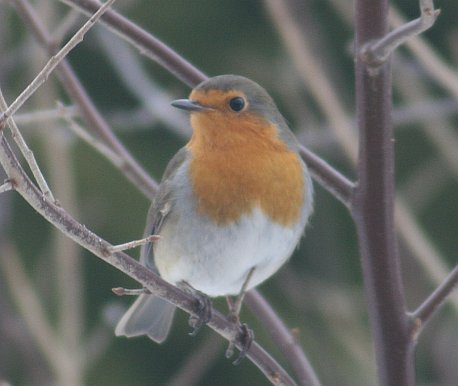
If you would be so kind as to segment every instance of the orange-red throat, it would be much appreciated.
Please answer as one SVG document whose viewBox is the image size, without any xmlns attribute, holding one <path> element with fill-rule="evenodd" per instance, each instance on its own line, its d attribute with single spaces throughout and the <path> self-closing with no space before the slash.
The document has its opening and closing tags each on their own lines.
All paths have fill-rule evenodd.
<svg viewBox="0 0 458 386">
<path fill-rule="evenodd" d="M 191 114 L 191 124 L 193 128 L 193 135 L 187 146 L 192 155 L 190 166 L 190 177 L 193 190 L 197 200 L 198 211 L 221 225 L 231 223 L 258 207 L 273 221 L 286 227 L 292 227 L 299 220 L 305 192 L 304 185 L 303 166 L 296 153 L 279 139 L 277 126 L 248 109 L 236 114 L 228 108 L 227 100 L 241 93 L 233 91 L 208 90 L 204 92 L 194 91 L 189 98 L 207 108 Z"/>
</svg>

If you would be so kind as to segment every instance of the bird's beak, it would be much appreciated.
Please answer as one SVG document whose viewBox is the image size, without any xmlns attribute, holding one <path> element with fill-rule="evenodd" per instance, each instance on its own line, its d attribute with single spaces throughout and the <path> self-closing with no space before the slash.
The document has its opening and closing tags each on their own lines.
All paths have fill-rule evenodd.
<svg viewBox="0 0 458 386">
<path fill-rule="evenodd" d="M 192 112 L 198 112 L 207 110 L 211 110 L 212 109 L 199 103 L 198 102 L 187 99 L 180 99 L 172 102 L 171 101 L 171 105 L 177 108 Z"/>
</svg>

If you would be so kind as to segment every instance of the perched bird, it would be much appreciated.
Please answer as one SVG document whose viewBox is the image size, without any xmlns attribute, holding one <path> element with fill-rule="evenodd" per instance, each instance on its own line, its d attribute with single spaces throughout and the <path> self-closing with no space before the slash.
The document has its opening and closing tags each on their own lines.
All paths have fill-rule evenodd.
<svg viewBox="0 0 458 386">
<path fill-rule="evenodd" d="M 189 98 L 172 102 L 172 106 L 188 111 L 193 132 L 191 139 L 169 162 L 149 212 L 145 236 L 153 234 L 160 235 L 160 240 L 142 247 L 140 261 L 170 283 L 180 286 L 184 284 L 211 297 L 237 295 L 258 285 L 275 273 L 288 259 L 297 245 L 312 210 L 313 196 L 312 182 L 306 166 L 298 154 L 298 142 L 268 93 L 256 83 L 244 77 L 233 75 L 223 75 L 208 79 L 193 89 Z M 149 294 L 141 294 L 118 323 L 115 334 L 129 337 L 147 334 L 154 342 L 163 343 L 169 332 L 175 307 L 166 301 Z"/>
</svg>

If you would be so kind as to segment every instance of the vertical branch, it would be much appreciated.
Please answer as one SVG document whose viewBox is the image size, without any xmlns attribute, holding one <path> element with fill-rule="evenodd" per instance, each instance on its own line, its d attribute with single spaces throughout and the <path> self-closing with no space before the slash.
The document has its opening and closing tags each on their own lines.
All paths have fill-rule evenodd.
<svg viewBox="0 0 458 386">
<path fill-rule="evenodd" d="M 394 229 L 394 152 L 391 116 L 391 78 L 389 61 L 385 62 L 368 63 L 365 56 L 361 55 L 363 48 L 375 40 L 383 37 L 387 34 L 388 0 L 357 0 L 356 5 L 356 97 L 359 133 L 359 146 L 358 183 L 354 198 L 354 217 L 357 228 L 361 254 L 365 288 L 374 338 L 380 385 L 414 386 L 415 382 L 413 354 L 413 344 L 410 338 L 410 329 L 400 272 L 400 265 Z"/>
</svg>

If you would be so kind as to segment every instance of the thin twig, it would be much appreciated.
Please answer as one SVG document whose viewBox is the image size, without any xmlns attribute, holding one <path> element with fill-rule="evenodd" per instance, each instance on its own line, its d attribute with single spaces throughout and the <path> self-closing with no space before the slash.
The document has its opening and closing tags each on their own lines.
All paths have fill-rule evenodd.
<svg viewBox="0 0 458 386">
<path fill-rule="evenodd" d="M 317 59 L 316 53 L 310 48 L 312 45 L 309 41 L 307 36 L 302 33 L 297 21 L 294 18 L 289 10 L 285 0 L 264 0 L 270 16 L 276 27 L 291 58 L 296 69 L 304 84 L 316 100 L 320 108 L 326 116 L 334 133 L 345 153 L 345 155 L 355 163 L 357 154 L 357 139 L 355 127 L 346 112 L 344 107 L 340 102 L 337 95 L 335 86 L 330 82 L 329 77 L 324 71 L 322 66 Z"/>
<path fill-rule="evenodd" d="M 54 109 L 44 109 L 16 114 L 14 119 L 16 124 L 23 125 L 34 125 L 43 121 L 50 121 L 60 119 L 62 118 L 62 116 L 74 118 L 79 115 L 78 109 L 72 105 L 65 105 L 61 104 L 58 108 Z"/>
<path fill-rule="evenodd" d="M 114 151 L 104 143 L 100 141 L 94 137 L 82 127 L 69 115 L 68 115 L 64 109 L 60 110 L 62 105 L 59 101 L 58 106 L 58 110 L 62 112 L 61 117 L 67 122 L 68 126 L 77 136 L 104 156 L 116 167 L 121 170 L 124 163 L 120 156 Z"/>
<path fill-rule="evenodd" d="M 177 54 L 163 44 L 159 40 L 114 11 L 110 10 L 102 18 L 102 22 L 107 24 L 115 33 L 121 36 L 136 47 L 140 47 L 142 54 L 147 50 L 154 59 L 162 58 L 160 63 L 170 72 L 174 74 L 180 79 L 184 80 L 189 86 L 193 87 L 198 83 L 206 79 L 206 76 Z M 331 191 L 331 193 L 337 192 L 341 201 L 348 206 L 349 191 L 351 184 L 344 176 L 341 180 L 338 176 L 341 176 L 339 172 L 332 168 L 309 151 L 305 150 L 301 150 L 301 154 L 309 165 L 312 172 L 317 178 L 318 182 L 322 183 L 324 188 Z M 96 6 L 98 2 L 94 0 L 61 0 L 64 2 L 76 7 L 82 11 L 89 12 Z M 346 115 L 344 120 L 338 118 L 344 114 L 334 114 L 335 111 L 343 111 L 339 106 L 331 108 L 329 116 L 336 116 L 335 122 L 337 128 L 341 127 L 348 119 Z M 352 151 L 356 155 L 355 144 L 357 143 L 355 135 L 353 132 L 350 143 L 353 140 Z M 349 126 L 345 126 L 347 134 L 354 129 Z M 324 105 L 330 105 L 329 99 L 326 96 Z M 338 186 L 332 186 L 334 181 L 337 181 Z M 323 84 L 318 84 L 317 89 L 322 88 Z M 332 175 L 328 179 L 327 176 L 330 171 Z"/>
<path fill-rule="evenodd" d="M 264 325 L 266 330 L 269 331 L 272 338 L 292 367 L 299 381 L 299 385 L 310 386 L 319 386 L 320 383 L 315 373 L 313 368 L 309 362 L 298 342 L 290 331 L 288 330 L 283 322 L 260 293 L 256 290 L 251 290 L 246 295 L 245 302 L 253 313 Z"/>
<path fill-rule="evenodd" d="M 422 69 L 443 88 L 456 98 L 458 98 L 458 75 L 455 67 L 449 65 L 437 54 L 432 46 L 423 39 L 416 37 L 406 42 L 406 46 L 412 53 L 415 58 L 415 60 L 422 64 Z M 401 16 L 400 12 L 393 8 L 389 16 L 390 23 L 395 29 L 406 22 L 405 18 Z"/>
<path fill-rule="evenodd" d="M 114 287 L 116 288 L 112 288 L 112 292 L 116 295 L 121 297 L 122 296 L 137 296 L 144 294 L 151 294 L 151 293 L 148 289 L 144 288 L 138 289 L 128 289 L 121 287 Z"/>
<path fill-rule="evenodd" d="M 0 193 L 9 192 L 9 191 L 14 189 L 13 186 L 13 185 L 9 180 L 1 185 L 0 186 Z"/>
<path fill-rule="evenodd" d="M 155 61 L 189 86 L 193 87 L 202 81 L 206 79 L 205 75 L 195 67 L 158 39 L 136 25 L 115 11 L 110 9 L 102 18 L 102 23 L 107 25 L 111 30 L 122 38 L 126 40 L 139 50 L 141 54 L 146 56 Z M 92 14 L 101 4 L 95 0 L 60 0 L 65 3 L 78 9 L 83 12 Z"/>
<path fill-rule="evenodd" d="M 419 18 L 404 24 L 389 33 L 380 39 L 368 43 L 361 48 L 360 54 L 362 59 L 368 67 L 377 68 L 388 59 L 395 49 L 413 37 L 419 35 L 434 25 L 436 19 L 440 12 L 439 10 L 435 10 L 433 0 L 420 0 L 420 7 L 421 15 Z"/>
<path fill-rule="evenodd" d="M 109 264 L 115 267 L 140 283 L 152 293 L 166 299 L 185 311 L 195 316 L 197 312 L 196 308 L 197 300 L 191 295 L 180 290 L 162 279 L 143 265 L 122 252 L 110 253 L 111 245 L 79 223 L 62 208 L 56 205 L 41 194 L 25 173 L 4 137 L 0 137 L 0 162 L 10 179 L 14 179 L 17 192 L 42 216 L 71 239 Z M 272 384 L 279 385 L 291 386 L 296 384 L 283 368 L 260 346 L 254 341 L 246 355 L 263 373 Z M 236 346 L 241 349 L 244 343 L 239 340 L 244 333 L 229 320 L 218 312 L 213 309 L 211 321 L 207 325 L 228 340 L 236 342 Z"/>
<path fill-rule="evenodd" d="M 97 21 L 112 4 L 116 0 L 107 0 L 107 2 L 102 5 L 78 31 L 56 54 L 51 57 L 39 73 L 20 95 L 15 100 L 0 116 L 0 126 L 4 124 L 5 120 L 12 116 L 35 92 L 47 79 L 52 72 L 67 55 L 74 48 L 81 42 L 82 42 L 85 34 L 94 26 Z"/>
<path fill-rule="evenodd" d="M 143 106 L 146 111 L 163 123 L 174 133 L 183 138 L 188 138 L 192 132 L 187 118 L 175 109 L 171 107 L 170 102 L 174 97 L 160 87 L 145 70 L 141 64 L 140 58 L 136 52 L 128 46 L 128 43 L 120 39 L 109 31 L 101 29 L 96 32 L 97 40 L 102 44 L 99 44 L 100 48 L 107 56 L 110 64 L 129 91 Z"/>
<path fill-rule="evenodd" d="M 416 331 L 418 335 L 418 331 L 436 314 L 440 307 L 456 288 L 458 284 L 458 264 L 454 268 L 437 288 L 433 292 L 411 315 L 414 322 L 420 328 Z"/>
<path fill-rule="evenodd" d="M 106 144 L 114 150 L 123 161 L 120 167 L 124 175 L 148 198 L 153 198 L 157 188 L 157 184 L 134 158 L 114 134 L 103 117 L 98 111 L 91 99 L 87 93 L 67 60 L 64 59 L 57 68 L 56 71 L 64 87 L 72 100 L 78 107 L 82 116 L 89 127 L 95 131 Z M 56 53 L 55 44 L 46 27 L 39 19 L 34 10 L 26 0 L 14 0 L 14 4 L 20 17 L 24 20 L 24 22 L 33 32 L 38 40 L 44 47 L 50 56 Z"/>
<path fill-rule="evenodd" d="M 396 208 L 396 220 L 398 224 L 405 231 L 400 234 L 403 241 L 407 244 L 426 273 L 430 279 L 435 285 L 439 285 L 447 273 L 449 269 L 445 263 L 445 258 L 440 253 L 426 232 L 417 225 L 417 221 L 409 209 L 406 202 L 402 197 L 398 196 Z M 458 298 L 453 297 L 452 301 L 454 305 L 454 309 L 458 314 Z"/>
<path fill-rule="evenodd" d="M 32 151 L 28 146 L 23 137 L 13 118 L 8 118 L 6 123 L 10 128 L 13 138 L 18 146 L 20 150 L 28 164 L 37 183 L 41 190 L 50 200 L 55 201 L 54 197 L 37 163 L 34 155 Z M 0 112 L 5 112 L 8 107 L 0 88 Z"/>
<path fill-rule="evenodd" d="M 156 241 L 160 239 L 160 235 L 151 235 L 147 237 L 142 239 L 132 241 L 114 246 L 113 245 L 110 251 L 113 253 L 123 251 L 129 249 L 136 248 L 136 247 Z"/>
<path fill-rule="evenodd" d="M 0 185 L 0 193 L 3 193 L 9 191 L 14 190 L 13 183 L 12 185 L 11 181 L 8 181 Z"/>
<path fill-rule="evenodd" d="M 299 153 L 305 161 L 315 179 L 327 190 L 343 203 L 348 209 L 351 209 L 352 201 L 352 197 L 354 189 L 354 183 L 349 180 L 325 161 L 304 146 L 299 146 Z"/>
</svg>

